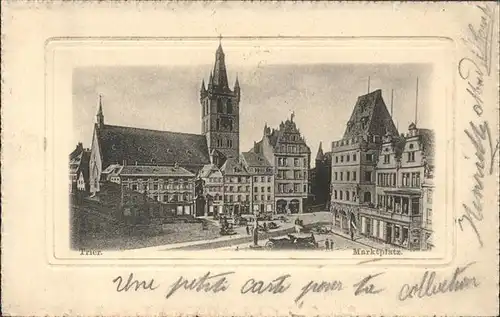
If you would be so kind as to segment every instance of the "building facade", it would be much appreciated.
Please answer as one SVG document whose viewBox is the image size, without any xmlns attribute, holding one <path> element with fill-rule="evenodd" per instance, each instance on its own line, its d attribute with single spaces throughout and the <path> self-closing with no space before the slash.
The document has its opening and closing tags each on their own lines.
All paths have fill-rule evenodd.
<svg viewBox="0 0 500 317">
<path fill-rule="evenodd" d="M 224 204 L 225 214 L 229 216 L 236 216 L 242 214 L 248 214 L 251 212 L 252 198 L 252 178 L 246 167 L 240 159 L 229 157 L 221 168 L 224 182 Z"/>
<path fill-rule="evenodd" d="M 424 249 L 422 241 L 429 231 L 424 229 L 422 205 L 424 170 L 433 164 L 434 147 L 432 131 L 425 129 L 417 129 L 414 124 L 410 125 L 407 135 L 399 135 L 383 101 L 380 89 L 369 94 L 359 97 L 342 140 L 332 142 L 332 207 L 334 225 L 345 233 L 355 232 L 381 242 L 415 250 Z"/>
<path fill-rule="evenodd" d="M 253 152 L 263 155 L 274 168 L 274 187 L 275 213 L 303 213 L 311 192 L 309 175 L 310 167 L 310 160 L 311 152 L 294 121 L 293 113 L 290 118 L 280 124 L 278 129 L 271 129 L 265 126 L 262 140 L 254 144 Z"/>
<path fill-rule="evenodd" d="M 252 180 L 252 211 L 255 213 L 274 213 L 275 209 L 274 196 L 274 169 L 264 156 L 253 152 L 244 152 L 241 156 L 243 162 L 251 176 Z"/>
<path fill-rule="evenodd" d="M 202 186 L 203 194 L 204 201 L 203 216 L 213 216 L 222 214 L 224 211 L 224 177 L 220 169 L 214 164 L 209 164 L 204 166 L 197 176 L 203 182 Z"/>
<path fill-rule="evenodd" d="M 155 201 L 162 203 L 162 208 L 160 216 L 189 215 L 194 215 L 194 185 L 195 175 L 187 170 L 177 165 L 173 166 L 151 166 L 128 165 L 122 166 L 118 175 L 120 183 L 122 196 L 122 204 L 125 216 L 130 215 L 133 208 L 143 202 L 137 200 L 137 196 L 129 193 L 132 192 L 138 192 Z"/>
</svg>

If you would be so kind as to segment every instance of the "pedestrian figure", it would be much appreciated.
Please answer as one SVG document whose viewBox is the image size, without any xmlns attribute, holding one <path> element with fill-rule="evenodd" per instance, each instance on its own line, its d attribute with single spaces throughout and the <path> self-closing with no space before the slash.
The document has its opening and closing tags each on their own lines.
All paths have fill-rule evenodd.
<svg viewBox="0 0 500 317">
<path fill-rule="evenodd" d="M 334 250 L 334 243 L 333 239 L 331 240 L 330 241 L 330 250 Z"/>
<path fill-rule="evenodd" d="M 326 251 L 327 250 L 331 249 L 330 248 L 330 242 L 328 238 L 325 240 Z"/>
<path fill-rule="evenodd" d="M 351 240 L 354 240 L 354 233 L 351 229 Z"/>
<path fill-rule="evenodd" d="M 250 229 L 247 223 L 246 227 L 246 231 L 247 235 L 250 235 Z"/>
</svg>

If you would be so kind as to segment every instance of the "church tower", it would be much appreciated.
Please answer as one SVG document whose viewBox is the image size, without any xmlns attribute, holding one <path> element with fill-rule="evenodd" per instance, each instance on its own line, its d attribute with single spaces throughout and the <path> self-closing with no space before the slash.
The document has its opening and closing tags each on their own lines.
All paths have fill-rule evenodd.
<svg viewBox="0 0 500 317">
<path fill-rule="evenodd" d="M 214 69 L 209 78 L 207 87 L 203 79 L 200 92 L 200 99 L 202 114 L 202 134 L 206 137 L 210 155 L 223 159 L 231 157 L 235 158 L 239 158 L 239 115 L 240 87 L 237 77 L 232 91 L 229 87 L 225 62 L 225 56 L 220 42 L 216 54 Z M 219 165 L 223 163 L 220 159 L 219 162 L 212 162 Z"/>
</svg>

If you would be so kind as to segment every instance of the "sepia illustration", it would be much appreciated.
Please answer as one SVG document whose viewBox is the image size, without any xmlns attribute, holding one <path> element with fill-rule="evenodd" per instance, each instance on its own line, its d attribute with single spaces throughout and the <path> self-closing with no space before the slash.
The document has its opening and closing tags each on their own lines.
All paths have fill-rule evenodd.
<svg viewBox="0 0 500 317">
<path fill-rule="evenodd" d="M 156 247 L 160 250 L 287 250 L 330 251 L 366 248 L 417 251 L 428 251 L 433 249 L 432 213 L 435 137 L 427 109 L 428 77 L 432 67 L 422 64 L 375 65 L 359 64 L 335 64 L 275 66 L 267 65 L 258 70 L 236 72 L 226 56 L 223 39 L 214 42 L 215 60 L 212 65 L 181 71 L 170 68 L 135 67 L 129 72 L 109 68 L 75 69 L 73 75 L 73 107 L 93 116 L 74 116 L 76 136 L 82 136 L 69 156 L 70 236 L 72 250 L 124 250 Z M 190 84 L 183 87 L 172 85 L 166 98 L 163 92 L 123 109 L 116 99 L 102 91 L 120 86 L 124 94 L 142 96 L 163 75 L 170 84 L 180 73 Z M 160 117 L 165 123 L 162 127 L 149 128 L 147 115 L 153 121 Z M 148 102 L 162 104 L 153 111 L 145 110 Z M 309 98 L 324 98 L 316 105 L 307 104 Z M 287 90 L 293 90 L 297 98 L 286 100 Z M 350 83 L 355 83 L 364 90 L 354 89 Z"/>
</svg>

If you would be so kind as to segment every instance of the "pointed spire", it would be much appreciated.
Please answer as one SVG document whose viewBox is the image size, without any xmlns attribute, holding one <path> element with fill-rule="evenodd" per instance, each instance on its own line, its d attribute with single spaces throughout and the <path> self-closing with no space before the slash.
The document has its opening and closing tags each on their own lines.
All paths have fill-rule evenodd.
<svg viewBox="0 0 500 317">
<path fill-rule="evenodd" d="M 316 161 L 320 161 L 323 160 L 324 156 L 324 154 L 322 148 L 322 142 L 320 142 L 316 158 Z"/>
<path fill-rule="evenodd" d="M 99 127 L 102 127 L 104 124 L 104 117 L 102 107 L 102 96 L 103 95 L 99 94 L 98 101 L 98 106 L 97 119 L 97 123 Z"/>
<path fill-rule="evenodd" d="M 235 90 L 240 88 L 238 76 L 238 73 L 236 76 L 235 84 L 234 86 Z"/>
<path fill-rule="evenodd" d="M 210 89 L 212 87 L 213 79 L 213 74 L 211 70 L 208 83 L 208 88 Z"/>
<path fill-rule="evenodd" d="M 201 92 L 205 92 L 206 90 L 204 79 L 202 79 Z"/>
<path fill-rule="evenodd" d="M 219 46 L 216 52 L 216 56 L 213 73 L 213 77 L 211 81 L 212 85 L 222 90 L 229 90 L 228 83 L 226 68 L 225 61 L 225 56 L 222 48 L 221 41 L 221 35 L 220 40 Z"/>
</svg>

